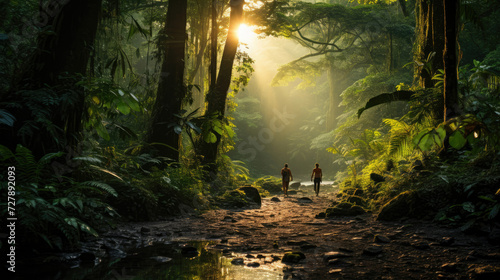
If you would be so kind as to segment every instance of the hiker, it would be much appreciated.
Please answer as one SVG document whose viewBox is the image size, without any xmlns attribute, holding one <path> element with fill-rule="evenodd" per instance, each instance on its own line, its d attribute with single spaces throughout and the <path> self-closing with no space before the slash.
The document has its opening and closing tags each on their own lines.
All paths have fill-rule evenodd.
<svg viewBox="0 0 500 280">
<path fill-rule="evenodd" d="M 311 180 L 312 182 L 314 177 L 314 190 L 316 194 L 316 196 L 318 196 L 320 188 L 320 184 L 322 181 L 322 171 L 320 167 L 319 169 L 319 164 L 317 163 L 315 164 L 316 168 L 313 169 L 311 177 Z"/>
<path fill-rule="evenodd" d="M 283 169 L 282 167 L 281 173 L 282 177 L 282 182 L 284 194 L 284 196 L 288 196 L 287 191 L 288 191 L 289 183 L 289 182 L 293 180 L 293 176 L 290 169 L 289 170 L 288 165 L 286 162 Z"/>
</svg>

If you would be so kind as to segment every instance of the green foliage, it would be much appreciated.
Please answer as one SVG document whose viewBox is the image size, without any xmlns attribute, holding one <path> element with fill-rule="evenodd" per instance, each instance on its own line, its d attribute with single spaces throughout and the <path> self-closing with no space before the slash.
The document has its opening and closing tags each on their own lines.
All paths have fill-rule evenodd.
<svg viewBox="0 0 500 280">
<path fill-rule="evenodd" d="M 16 180 L 15 191 L 17 216 L 20 222 L 19 239 L 28 244 L 36 244 L 40 239 L 52 248 L 64 249 L 63 247 L 76 245 L 84 235 L 97 235 L 95 228 L 101 228 L 110 222 L 109 218 L 118 215 L 112 208 L 102 200 L 109 195 L 116 197 L 118 193 L 109 185 L 99 181 L 87 181 L 79 182 L 68 178 L 56 177 L 51 167 L 55 160 L 61 159 L 63 152 L 46 154 L 37 162 L 30 150 L 18 144 L 15 154 L 4 146 L 0 146 L 1 166 L 6 169 L 8 165 L 15 168 Z M 7 184 L 6 180 L 2 177 L 2 194 L 6 194 Z M 2 214 L 6 214 L 7 208 L 2 202 Z"/>
<path fill-rule="evenodd" d="M 282 192 L 282 183 L 281 179 L 273 176 L 264 176 L 255 180 L 253 184 L 256 186 L 260 186 L 261 188 L 270 194 L 277 194 Z"/>
</svg>

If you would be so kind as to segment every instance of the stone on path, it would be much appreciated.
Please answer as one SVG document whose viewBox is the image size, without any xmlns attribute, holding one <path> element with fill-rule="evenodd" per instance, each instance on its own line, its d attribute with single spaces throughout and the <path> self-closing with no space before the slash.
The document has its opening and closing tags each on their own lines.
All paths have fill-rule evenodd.
<svg viewBox="0 0 500 280">
<path fill-rule="evenodd" d="M 377 245 L 373 245 L 368 247 L 363 250 L 363 254 L 373 256 L 377 255 L 383 252 L 383 250 L 382 246 Z"/>
<path fill-rule="evenodd" d="M 298 199 L 298 202 L 301 203 L 313 203 L 313 202 L 310 198 L 306 197 L 302 197 Z"/>
<path fill-rule="evenodd" d="M 374 242 L 379 243 L 389 243 L 392 241 L 389 238 L 383 235 L 376 235 L 374 238 Z"/>
<path fill-rule="evenodd" d="M 332 259 L 336 259 L 343 258 L 351 257 L 351 255 L 341 252 L 336 251 L 332 251 L 324 254 L 323 257 L 324 261 L 327 262 Z"/>
<path fill-rule="evenodd" d="M 294 252 L 286 252 L 283 257 L 282 260 L 283 263 L 297 263 L 304 259 L 305 259 L 305 255 L 301 252 L 297 251 L 292 251 Z"/>
<path fill-rule="evenodd" d="M 270 201 L 277 202 L 281 202 L 281 201 L 278 197 L 274 197 L 270 199 L 272 200 Z"/>
</svg>

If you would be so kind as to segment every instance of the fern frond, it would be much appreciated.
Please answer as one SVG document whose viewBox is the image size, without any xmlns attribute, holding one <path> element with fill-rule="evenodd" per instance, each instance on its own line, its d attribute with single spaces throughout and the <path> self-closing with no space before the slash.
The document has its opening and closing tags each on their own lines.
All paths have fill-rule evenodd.
<svg viewBox="0 0 500 280">
<path fill-rule="evenodd" d="M 99 159 L 94 157 L 86 156 L 88 157 L 74 157 L 73 160 L 83 161 L 86 162 L 94 164 L 99 164 L 103 162 Z"/>
<path fill-rule="evenodd" d="M 122 181 L 125 181 L 122 178 L 115 173 L 106 169 L 100 167 L 95 165 L 91 165 L 89 166 L 100 171 L 106 173 L 115 177 Z"/>
<path fill-rule="evenodd" d="M 87 181 L 80 184 L 93 187 L 106 191 L 106 192 L 111 194 L 116 197 L 118 196 L 118 194 L 114 188 L 113 188 L 109 185 L 105 183 L 96 181 Z"/>
</svg>

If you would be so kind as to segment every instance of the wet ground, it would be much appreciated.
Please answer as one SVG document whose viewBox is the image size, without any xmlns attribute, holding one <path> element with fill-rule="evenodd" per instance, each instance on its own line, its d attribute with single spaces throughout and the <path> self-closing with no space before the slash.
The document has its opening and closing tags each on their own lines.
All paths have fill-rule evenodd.
<svg viewBox="0 0 500 280">
<path fill-rule="evenodd" d="M 378 222 L 374 214 L 370 213 L 355 217 L 345 217 L 332 219 L 316 218 L 317 214 L 325 210 L 334 199 L 335 188 L 323 186 L 321 195 L 317 197 L 306 187 L 294 195 L 264 198 L 259 209 L 231 209 L 211 210 L 201 215 L 189 214 L 158 222 L 127 224 L 103 235 L 101 239 L 86 243 L 84 249 L 91 252 L 87 257 L 87 264 L 82 264 L 83 255 L 75 257 L 75 268 L 65 271 L 60 279 L 234 279 L 238 280 L 287 279 L 500 279 L 500 247 L 488 243 L 487 237 L 465 234 L 458 229 L 441 227 L 433 223 L 414 220 L 405 220 L 397 222 Z M 283 255 L 290 251 L 302 252 L 306 258 L 294 263 L 281 262 Z M 67 275 L 81 275 L 82 269 L 90 269 L 85 274 L 89 277 L 71 278 Z M 195 255 L 186 255 L 187 248 L 195 248 Z"/>
</svg>

